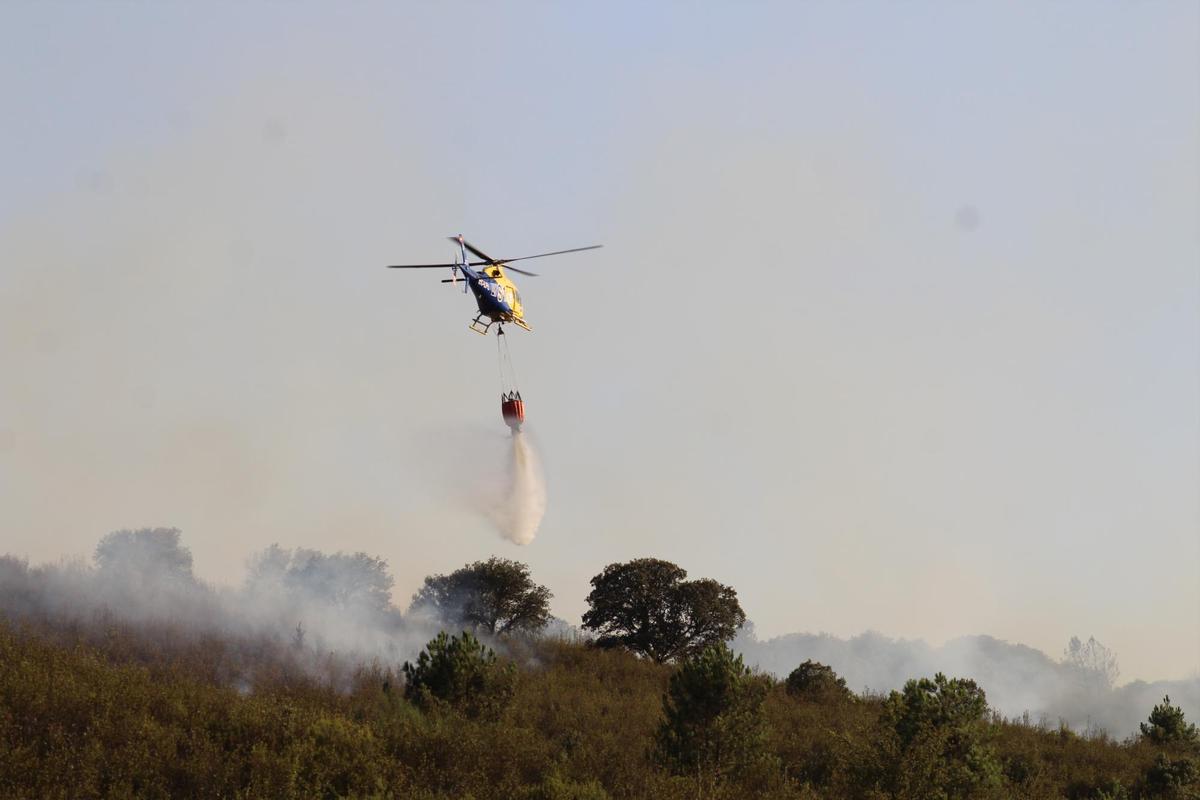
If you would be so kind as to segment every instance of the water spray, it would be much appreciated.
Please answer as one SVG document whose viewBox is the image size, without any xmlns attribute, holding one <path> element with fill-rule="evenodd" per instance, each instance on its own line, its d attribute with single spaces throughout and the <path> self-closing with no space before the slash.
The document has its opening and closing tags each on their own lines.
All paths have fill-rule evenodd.
<svg viewBox="0 0 1200 800">
<path fill-rule="evenodd" d="M 501 501 L 490 515 L 505 537 L 514 543 L 521 545 L 530 543 L 535 536 L 546 508 L 546 489 L 537 454 L 521 430 L 525 417 L 525 405 L 519 389 L 506 337 L 502 328 L 498 331 L 497 342 L 501 384 L 501 416 L 512 433 L 512 449 L 509 467 L 508 485 Z"/>
</svg>

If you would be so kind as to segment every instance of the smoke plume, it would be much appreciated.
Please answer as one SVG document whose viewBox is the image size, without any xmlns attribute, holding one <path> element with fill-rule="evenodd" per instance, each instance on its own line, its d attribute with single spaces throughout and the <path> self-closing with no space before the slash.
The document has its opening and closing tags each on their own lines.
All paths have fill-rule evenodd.
<svg viewBox="0 0 1200 800">
<path fill-rule="evenodd" d="M 246 658 L 228 657 L 214 676 L 234 685 L 252 685 L 257 673 L 280 666 L 329 679 L 335 686 L 358 665 L 374 662 L 393 665 L 413 658 L 446 622 L 432 614 L 408 616 L 391 603 L 392 577 L 384 560 L 361 553 L 326 553 L 305 549 L 290 550 L 274 545 L 250 557 L 247 578 L 237 587 L 212 586 L 193 574 L 191 552 L 182 544 L 179 529 L 162 528 L 114 532 L 100 541 L 93 564 L 77 561 L 33 566 L 13 556 L 0 556 L 0 620 L 102 645 L 108 641 L 114 628 L 128 632 L 150 658 L 191 647 L 198 641 L 219 642 L 221 648 L 252 655 Z"/>
</svg>

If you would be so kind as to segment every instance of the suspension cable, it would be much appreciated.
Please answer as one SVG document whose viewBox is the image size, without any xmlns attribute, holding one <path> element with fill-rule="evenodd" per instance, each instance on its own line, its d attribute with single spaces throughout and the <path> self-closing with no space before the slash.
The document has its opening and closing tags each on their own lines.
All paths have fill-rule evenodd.
<svg viewBox="0 0 1200 800">
<path fill-rule="evenodd" d="M 507 336 L 503 334 L 497 334 L 497 339 L 499 370 L 501 382 L 502 394 L 512 391 L 519 392 L 519 388 L 516 374 L 507 340 Z"/>
</svg>

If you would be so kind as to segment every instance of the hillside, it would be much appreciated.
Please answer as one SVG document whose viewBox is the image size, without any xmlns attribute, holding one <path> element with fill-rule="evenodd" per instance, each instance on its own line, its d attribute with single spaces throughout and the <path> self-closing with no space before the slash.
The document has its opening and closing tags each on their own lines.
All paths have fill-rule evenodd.
<svg viewBox="0 0 1200 800">
<path fill-rule="evenodd" d="M 367 555 L 270 548 L 253 556 L 241 587 L 212 587 L 193 575 L 191 554 L 174 528 L 109 533 L 96 547 L 94 562 L 35 566 L 0 556 L 0 797 L 272 797 L 579 798 L 705 797 L 858 798 L 1118 798 L 1195 797 L 1200 788 L 1194 728 L 1167 718 L 1179 740 L 1116 739 L 1100 726 L 1066 724 L 1134 691 L 1097 682 L 1102 673 L 1052 661 L 1039 652 L 981 636 L 957 640 L 941 648 L 869 634 L 849 640 L 800 634 L 760 643 L 750 635 L 733 589 L 705 578 L 689 582 L 679 566 L 649 558 L 608 566 L 593 584 L 589 607 L 658 615 L 693 596 L 706 633 L 691 643 L 672 638 L 683 618 L 661 617 L 660 650 L 600 629 L 594 638 L 549 617 L 549 591 L 533 582 L 524 564 L 495 558 L 429 578 L 404 612 L 393 604 L 387 563 Z M 1128 710 L 1122 737 L 1151 715 L 1184 714 L 1141 686 L 1142 706 Z M 1010 712 L 1015 691 L 1032 703 L 1054 699 L 1062 719 Z"/>
<path fill-rule="evenodd" d="M 110 621 L 100 625 L 0 624 L 0 797 L 255 797 L 600 798 L 743 796 L 815 798 L 919 797 L 923 778 L 906 770 L 939 767 L 910 753 L 901 759 L 891 750 L 883 699 L 875 695 L 822 703 L 790 696 L 781 683 L 766 679 L 762 711 L 769 768 L 710 785 L 672 772 L 651 754 L 672 669 L 628 654 L 553 640 L 508 640 L 505 660 L 516 666 L 512 698 L 496 716 L 472 718 L 449 707 L 423 708 L 406 699 L 396 663 L 352 666 L 331 657 L 317 669 L 301 662 L 298 644 L 280 639 L 195 633 L 164 624 L 133 626 Z M 978 740 L 996 771 L 972 796 L 1047 798 L 1152 797 L 1158 747 L 990 717 Z"/>
</svg>

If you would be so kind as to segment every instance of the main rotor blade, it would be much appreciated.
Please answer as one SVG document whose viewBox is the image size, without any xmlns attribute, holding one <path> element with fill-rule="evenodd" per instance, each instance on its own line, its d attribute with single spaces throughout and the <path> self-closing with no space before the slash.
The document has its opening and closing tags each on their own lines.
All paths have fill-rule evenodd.
<svg viewBox="0 0 1200 800">
<path fill-rule="evenodd" d="M 451 263 L 445 263 L 443 264 L 428 264 L 406 265 L 388 265 L 387 268 L 400 269 L 414 269 L 437 268 L 448 268 L 462 265 Z"/>
<path fill-rule="evenodd" d="M 534 273 L 510 266 L 507 263 L 501 262 L 501 265 L 504 270 L 514 272 L 531 277 L 535 277 L 539 274 Z"/>
<path fill-rule="evenodd" d="M 602 248 L 603 244 L 571 249 L 509 259 L 502 259 L 494 263 L 505 265 L 511 262 L 562 254 L 577 252 Z"/>
<path fill-rule="evenodd" d="M 489 264 L 499 263 L 488 255 L 472 245 L 464 239 L 460 239 L 459 237 L 447 237 L 453 242 L 458 243 L 461 241 L 464 247 L 473 254 L 478 257 L 485 260 Z"/>
</svg>

